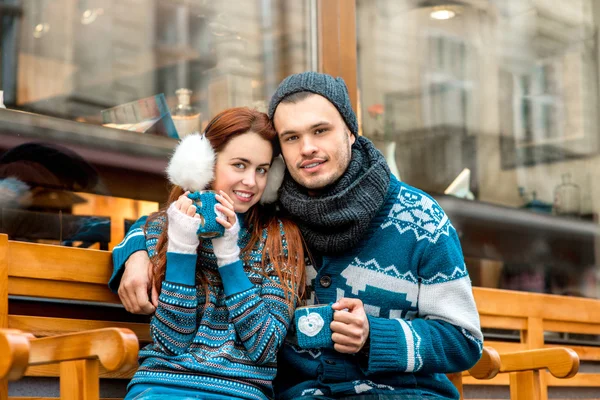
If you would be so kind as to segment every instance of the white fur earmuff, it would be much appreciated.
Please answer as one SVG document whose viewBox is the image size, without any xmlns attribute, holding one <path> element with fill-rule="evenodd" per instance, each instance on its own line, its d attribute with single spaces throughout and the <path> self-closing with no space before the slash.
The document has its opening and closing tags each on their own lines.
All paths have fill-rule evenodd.
<svg viewBox="0 0 600 400">
<path fill-rule="evenodd" d="M 266 186 L 260 201 L 261 204 L 267 204 L 275 202 L 278 198 L 278 191 L 283 181 L 285 173 L 286 167 L 285 163 L 281 155 L 280 155 L 274 159 L 268 173 Z"/>
<path fill-rule="evenodd" d="M 169 179 L 172 183 L 192 192 L 206 189 L 209 184 L 214 180 L 214 169 L 216 157 L 214 150 L 211 145 L 209 140 L 199 133 L 194 133 L 183 138 L 176 148 L 174 153 L 170 161 L 166 171 Z"/>
</svg>

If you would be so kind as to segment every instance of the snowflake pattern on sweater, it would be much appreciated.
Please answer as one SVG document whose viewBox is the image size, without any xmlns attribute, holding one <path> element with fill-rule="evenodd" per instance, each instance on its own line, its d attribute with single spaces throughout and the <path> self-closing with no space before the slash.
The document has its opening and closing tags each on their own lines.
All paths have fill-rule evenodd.
<svg viewBox="0 0 600 400">
<path fill-rule="evenodd" d="M 450 236 L 450 229 L 454 229 L 447 216 L 437 202 L 424 193 L 409 187 L 401 187 L 396 204 L 393 205 L 385 221 L 381 226 L 382 230 L 393 225 L 401 235 L 408 231 L 412 231 L 415 235 L 417 241 L 426 239 L 435 244 L 441 236 Z"/>
</svg>

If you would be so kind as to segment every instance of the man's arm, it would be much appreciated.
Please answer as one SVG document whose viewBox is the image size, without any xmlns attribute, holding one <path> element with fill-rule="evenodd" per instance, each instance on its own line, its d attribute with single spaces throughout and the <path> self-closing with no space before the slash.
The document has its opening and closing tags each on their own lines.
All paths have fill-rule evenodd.
<svg viewBox="0 0 600 400">
<path fill-rule="evenodd" d="M 366 370 L 366 374 L 395 371 L 401 372 L 448 373 L 466 370 L 473 366 L 481 356 L 483 337 L 480 328 L 479 316 L 473 296 L 470 279 L 467 272 L 456 231 L 450 226 L 448 237 L 444 234 L 435 242 L 429 242 L 422 255 L 419 270 L 418 316 L 414 320 L 398 319 L 389 319 L 369 316 L 369 355 Z"/>
<path fill-rule="evenodd" d="M 150 314 L 154 312 L 158 301 L 158 294 L 154 288 L 152 277 L 152 265 L 147 253 L 145 236 L 143 228 L 148 217 L 143 216 L 132 226 L 123 241 L 113 249 L 113 273 L 108 284 L 111 290 L 118 293 L 121 300 L 127 311 L 138 314 Z M 148 296 L 151 289 L 151 297 Z"/>
</svg>

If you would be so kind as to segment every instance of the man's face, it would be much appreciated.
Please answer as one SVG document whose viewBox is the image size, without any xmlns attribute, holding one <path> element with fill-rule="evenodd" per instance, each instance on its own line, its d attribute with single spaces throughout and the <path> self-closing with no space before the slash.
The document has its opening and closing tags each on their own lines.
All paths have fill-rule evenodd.
<svg viewBox="0 0 600 400">
<path fill-rule="evenodd" d="M 335 182 L 343 175 L 349 164 L 351 157 L 351 147 L 355 140 L 335 106 L 322 96 L 314 94 L 297 103 L 279 103 L 274 116 L 274 124 L 278 134 L 283 156 L 290 174 L 295 181 L 309 190 L 317 191 Z"/>
</svg>

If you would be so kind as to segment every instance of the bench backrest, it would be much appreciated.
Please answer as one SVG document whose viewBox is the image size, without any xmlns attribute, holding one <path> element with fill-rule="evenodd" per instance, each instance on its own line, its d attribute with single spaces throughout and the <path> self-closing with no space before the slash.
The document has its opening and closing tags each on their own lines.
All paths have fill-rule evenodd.
<svg viewBox="0 0 600 400">
<path fill-rule="evenodd" d="M 147 323 L 122 320 L 114 320 L 114 314 L 128 315 L 120 306 L 120 299 L 108 289 L 107 284 L 112 272 L 111 252 L 105 251 L 12 241 L 5 234 L 0 234 L 0 329 L 10 328 L 32 333 L 37 337 L 53 336 L 66 333 L 111 327 L 131 329 L 137 336 L 142 344 L 150 341 L 149 327 Z M 59 377 L 59 367 L 49 366 L 32 367 L 27 370 L 27 376 Z M 18 298 L 24 298 L 29 302 L 51 300 L 66 303 L 38 303 L 33 313 L 30 307 L 24 310 L 20 309 Z M 135 370 L 116 373 L 107 373 L 101 370 L 101 377 L 130 378 Z M 85 304 L 83 313 L 76 315 L 71 311 L 74 307 L 73 302 Z M 0 387 L 0 398 L 7 398 L 6 387 Z M 44 311 L 49 308 L 53 308 L 53 315 L 44 315 Z M 100 311 L 95 313 L 91 312 L 95 305 Z M 136 320 L 135 316 L 131 316 L 131 320 Z"/>
</svg>

